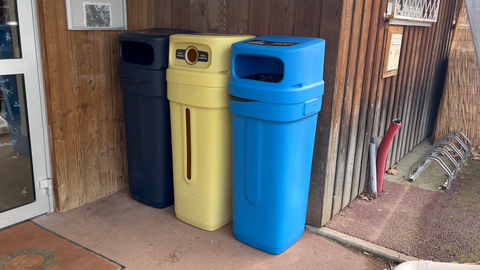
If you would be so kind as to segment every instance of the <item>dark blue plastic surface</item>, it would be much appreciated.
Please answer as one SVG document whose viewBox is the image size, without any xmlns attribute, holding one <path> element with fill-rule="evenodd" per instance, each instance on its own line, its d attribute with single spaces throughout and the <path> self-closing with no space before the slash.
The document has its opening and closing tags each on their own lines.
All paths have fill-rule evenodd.
<svg viewBox="0 0 480 270">
<path fill-rule="evenodd" d="M 256 37 L 253 45 L 246 42 L 235 43 L 232 47 L 232 76 L 229 84 L 230 108 L 232 115 L 233 157 L 233 220 L 234 234 L 237 239 L 251 246 L 273 254 L 279 254 L 295 243 L 302 235 L 304 230 L 317 117 L 321 107 L 323 91 L 323 69 L 325 44 L 323 40 L 311 38 L 287 37 Z"/>
<path fill-rule="evenodd" d="M 171 135 L 170 124 L 170 113 L 169 102 L 167 98 L 166 79 L 166 68 L 168 67 L 169 35 L 180 33 L 192 33 L 191 31 L 172 29 L 148 29 L 138 31 L 121 33 L 119 38 L 120 42 L 120 60 L 118 72 L 121 88 L 123 92 L 126 132 L 129 185 L 131 196 L 138 201 L 157 208 L 162 208 L 172 205 L 174 201 Z"/>
</svg>

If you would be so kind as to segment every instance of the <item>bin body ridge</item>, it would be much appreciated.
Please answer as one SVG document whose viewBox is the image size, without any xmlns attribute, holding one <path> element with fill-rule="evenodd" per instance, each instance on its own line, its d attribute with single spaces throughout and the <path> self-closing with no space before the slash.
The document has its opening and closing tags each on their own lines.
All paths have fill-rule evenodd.
<svg viewBox="0 0 480 270">
<path fill-rule="evenodd" d="M 215 230 L 231 222 L 232 218 L 231 138 L 231 120 L 228 108 L 228 85 L 230 65 L 230 48 L 232 43 L 250 38 L 251 36 L 205 35 L 173 35 L 171 39 L 167 78 L 168 98 L 170 102 L 171 117 L 173 170 L 174 176 L 175 211 L 177 218 L 193 226 L 209 231 Z M 198 55 L 196 61 L 187 62 L 188 52 Z"/>
<path fill-rule="evenodd" d="M 295 37 L 267 36 L 232 44 L 232 75 L 229 83 L 230 109 L 232 116 L 233 172 L 233 227 L 235 237 L 240 241 L 261 250 L 274 254 L 278 254 L 286 250 L 304 234 L 311 169 L 318 112 L 320 111 L 323 92 L 323 63 L 325 42 L 319 39 Z"/>
<path fill-rule="evenodd" d="M 163 208 L 172 205 L 174 201 L 173 186 L 173 173 L 171 151 L 170 114 L 169 102 L 167 98 L 166 71 L 168 63 L 169 35 L 177 33 L 192 33 L 192 31 L 173 29 L 147 29 L 123 33 L 119 34 L 120 59 L 118 69 L 120 84 L 123 94 L 129 182 L 129 190 L 132 198 L 145 204 L 158 208 Z"/>
</svg>

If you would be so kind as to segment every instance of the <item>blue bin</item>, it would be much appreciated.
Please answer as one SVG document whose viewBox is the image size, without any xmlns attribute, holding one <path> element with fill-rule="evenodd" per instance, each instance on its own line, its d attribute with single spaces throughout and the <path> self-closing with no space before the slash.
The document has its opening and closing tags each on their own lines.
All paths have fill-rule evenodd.
<svg viewBox="0 0 480 270">
<path fill-rule="evenodd" d="M 312 160 L 317 118 L 320 109 L 324 86 L 323 75 L 325 41 L 320 39 L 298 37 L 266 36 L 232 44 L 232 75 L 229 83 L 230 109 L 232 116 L 233 166 L 233 227 L 235 238 L 246 244 L 269 253 L 278 254 L 286 250 L 300 238 L 304 232 Z"/>
</svg>

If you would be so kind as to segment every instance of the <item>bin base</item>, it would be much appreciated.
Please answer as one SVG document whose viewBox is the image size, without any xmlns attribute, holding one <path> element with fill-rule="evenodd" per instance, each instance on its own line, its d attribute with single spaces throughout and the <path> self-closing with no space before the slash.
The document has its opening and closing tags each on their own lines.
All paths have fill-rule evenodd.
<svg viewBox="0 0 480 270">
<path fill-rule="evenodd" d="M 174 200 L 173 199 L 162 202 L 154 202 L 147 200 L 142 196 L 138 196 L 135 194 L 130 193 L 131 197 L 135 200 L 139 202 L 155 208 L 162 209 L 170 206 L 174 204 Z"/>
<path fill-rule="evenodd" d="M 232 220 L 225 222 L 224 222 L 217 224 L 207 224 L 196 221 L 189 218 L 176 212 L 175 212 L 177 219 L 178 219 L 183 222 L 188 224 L 189 225 L 202 229 L 206 231 L 214 231 L 219 229 L 223 227 L 232 222 Z"/>
<path fill-rule="evenodd" d="M 298 241 L 302 236 L 303 232 L 285 244 L 279 247 L 277 246 L 272 246 L 261 243 L 246 237 L 244 237 L 238 234 L 237 234 L 234 229 L 234 237 L 239 241 L 250 246 L 260 250 L 271 254 L 276 255 L 283 253 L 285 251 Z"/>
</svg>

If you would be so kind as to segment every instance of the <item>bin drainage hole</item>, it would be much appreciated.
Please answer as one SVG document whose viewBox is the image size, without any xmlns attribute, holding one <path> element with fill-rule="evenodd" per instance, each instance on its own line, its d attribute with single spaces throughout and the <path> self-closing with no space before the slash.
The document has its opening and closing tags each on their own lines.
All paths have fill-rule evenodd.
<svg viewBox="0 0 480 270">
<path fill-rule="evenodd" d="M 187 154 L 186 152 L 187 158 L 187 165 L 186 163 L 187 169 L 187 176 L 188 180 L 191 180 L 191 131 L 190 114 L 190 110 L 188 109 L 186 109 L 186 144 L 187 144 L 186 148 Z"/>
<path fill-rule="evenodd" d="M 189 47 L 188 49 L 187 47 L 186 57 L 187 63 L 190 64 L 195 64 L 197 62 L 198 58 L 198 52 L 196 48 L 194 47 Z"/>
</svg>

